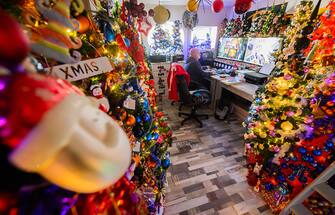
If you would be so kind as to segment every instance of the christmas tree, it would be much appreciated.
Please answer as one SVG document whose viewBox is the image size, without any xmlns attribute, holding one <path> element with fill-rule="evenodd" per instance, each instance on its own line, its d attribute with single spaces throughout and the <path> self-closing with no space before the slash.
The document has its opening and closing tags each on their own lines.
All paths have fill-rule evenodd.
<svg viewBox="0 0 335 215">
<path fill-rule="evenodd" d="M 194 35 L 191 46 L 191 48 L 194 48 L 199 46 L 199 40 L 196 35 Z"/>
<path fill-rule="evenodd" d="M 171 48 L 172 42 L 171 42 L 169 33 L 165 30 L 163 29 L 161 25 L 156 25 L 154 29 L 153 37 L 154 43 L 151 47 L 152 53 L 150 54 L 157 55 L 168 55 Z"/>
<path fill-rule="evenodd" d="M 206 41 L 205 41 L 203 45 L 202 43 L 202 49 L 208 50 L 211 49 L 211 40 L 210 35 L 208 32 L 206 35 Z"/>
<path fill-rule="evenodd" d="M 171 55 L 178 55 L 183 54 L 183 42 L 182 44 L 180 29 L 181 31 L 181 21 L 177 20 L 175 22 L 174 20 L 173 30 L 172 39 L 172 43 L 171 52 L 170 50 Z"/>
<path fill-rule="evenodd" d="M 96 97 L 101 109 L 107 113 L 127 134 L 132 150 L 132 161 L 128 170 L 121 179 L 107 188 L 98 192 L 90 194 L 77 193 L 65 190 L 58 186 L 48 183 L 41 178 L 38 182 L 43 181 L 42 185 L 23 193 L 19 190 L 14 190 L 11 199 L 6 200 L 4 206 L 0 208 L 0 213 L 12 208 L 17 212 L 24 214 L 81 214 L 85 215 L 96 214 L 152 214 L 161 213 L 164 201 L 166 178 L 166 171 L 170 164 L 169 154 L 167 149 L 171 143 L 171 131 L 167 124 L 163 113 L 158 111 L 156 103 L 156 93 L 150 69 L 144 55 L 144 49 L 140 42 L 138 33 L 135 25 L 137 18 L 130 15 L 125 6 L 118 3 L 110 4 L 112 1 L 95 1 L 96 11 L 91 18 L 86 12 L 75 15 L 80 25 L 80 32 L 72 32 L 64 31 L 55 33 L 64 33 L 61 38 L 74 39 L 71 43 L 67 41 L 66 46 L 75 46 L 83 60 L 106 57 L 112 66 L 111 71 L 73 82 L 77 86 L 87 95 Z M 54 59 L 57 53 L 57 59 L 74 60 L 68 55 L 64 56 L 63 46 L 62 51 L 58 53 L 59 48 L 52 51 L 48 49 L 48 56 L 40 56 L 38 52 L 34 54 L 35 59 L 46 67 L 58 65 L 64 63 Z M 13 5 L 21 10 L 22 15 L 33 9 L 39 15 L 35 17 L 41 25 L 47 25 L 34 2 L 28 4 L 24 1 Z M 73 14 L 61 18 L 67 25 L 75 14 Z M 24 24 L 36 32 L 42 31 L 39 26 Z M 52 11 L 52 5 L 43 5 Z M 58 86 L 64 82 L 58 81 Z M 4 194 L 0 192 L 1 200 Z M 40 35 L 36 34 L 31 40 Z M 47 38 L 48 34 L 41 34 Z M 85 68 L 91 68 L 87 64 Z M 17 202 L 23 202 L 20 206 Z"/>
<path fill-rule="evenodd" d="M 331 3 L 316 30 L 311 36 L 314 43 L 308 48 L 309 41 L 307 36 L 313 29 L 313 21 L 316 17 L 320 4 L 320 0 L 312 14 L 312 2 L 304 1 L 298 7 L 291 25 L 288 29 L 283 51 L 279 56 L 275 71 L 265 87 L 259 90 L 255 100 L 250 110 L 250 114 L 246 122 L 247 132 L 245 136 L 249 170 L 248 183 L 255 187 L 255 191 L 260 191 L 266 201 L 275 212 L 282 210 L 299 192 L 322 172 L 334 159 L 334 141 L 333 137 L 334 127 L 332 123 L 334 115 L 332 96 L 334 92 L 334 58 L 330 54 L 335 42 L 329 38 L 334 38 L 334 21 L 331 15 L 335 5 Z M 306 55 L 310 61 L 309 65 L 304 65 Z"/>
</svg>

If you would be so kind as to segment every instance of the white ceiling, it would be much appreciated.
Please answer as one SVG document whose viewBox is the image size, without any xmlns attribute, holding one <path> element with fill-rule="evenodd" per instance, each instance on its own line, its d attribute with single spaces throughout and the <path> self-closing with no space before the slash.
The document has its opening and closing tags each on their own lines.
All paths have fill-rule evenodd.
<svg viewBox="0 0 335 215">
<path fill-rule="evenodd" d="M 160 3 L 163 5 L 186 5 L 187 0 L 160 0 Z M 158 4 L 159 0 L 138 0 L 138 2 L 142 2 L 146 4 Z M 234 5 L 235 1 L 236 0 L 224 0 L 225 7 L 232 7 Z M 201 0 L 205 2 L 207 1 L 205 0 Z"/>
</svg>

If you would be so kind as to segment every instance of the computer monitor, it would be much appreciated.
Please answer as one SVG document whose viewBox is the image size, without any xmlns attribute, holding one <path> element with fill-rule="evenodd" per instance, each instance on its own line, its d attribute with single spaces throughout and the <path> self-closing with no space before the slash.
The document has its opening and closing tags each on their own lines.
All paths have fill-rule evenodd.
<svg viewBox="0 0 335 215">
<path fill-rule="evenodd" d="M 281 48 L 282 38 L 268 37 L 270 38 L 249 38 L 244 58 L 244 61 L 250 63 L 259 65 L 270 64 L 274 64 L 276 59 L 273 55 L 275 52 Z"/>
<path fill-rule="evenodd" d="M 214 57 L 214 53 L 211 51 L 202 51 L 201 53 L 200 60 L 199 60 L 201 65 L 204 66 L 213 66 Z"/>
<path fill-rule="evenodd" d="M 219 41 L 217 58 L 218 57 L 221 58 L 226 58 L 231 59 L 238 60 L 242 61 L 244 58 L 244 56 L 247 44 L 248 39 L 246 38 L 221 38 Z"/>
</svg>

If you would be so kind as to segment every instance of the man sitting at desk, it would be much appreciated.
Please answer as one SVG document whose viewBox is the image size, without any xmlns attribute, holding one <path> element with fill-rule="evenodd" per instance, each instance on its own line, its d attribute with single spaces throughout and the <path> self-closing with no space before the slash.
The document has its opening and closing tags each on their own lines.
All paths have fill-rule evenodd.
<svg viewBox="0 0 335 215">
<path fill-rule="evenodd" d="M 199 61 L 200 57 L 200 50 L 197 48 L 192 48 L 190 51 L 190 56 L 187 60 L 186 62 L 185 69 L 189 74 L 191 79 L 191 84 L 198 85 L 194 87 L 197 88 L 204 88 L 208 90 L 210 89 L 210 73 L 204 72 L 201 67 L 201 65 Z M 193 90 L 195 89 L 191 89 L 189 90 Z"/>
</svg>

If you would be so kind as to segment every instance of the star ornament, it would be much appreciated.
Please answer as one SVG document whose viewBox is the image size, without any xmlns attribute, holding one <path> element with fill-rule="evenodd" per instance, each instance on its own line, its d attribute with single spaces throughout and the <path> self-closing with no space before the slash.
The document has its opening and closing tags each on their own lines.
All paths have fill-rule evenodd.
<svg viewBox="0 0 335 215">
<path fill-rule="evenodd" d="M 146 36 L 148 36 L 149 31 L 151 30 L 153 26 L 152 25 L 146 17 L 144 18 L 140 21 L 139 20 L 138 27 L 138 31 L 142 33 Z"/>
</svg>

